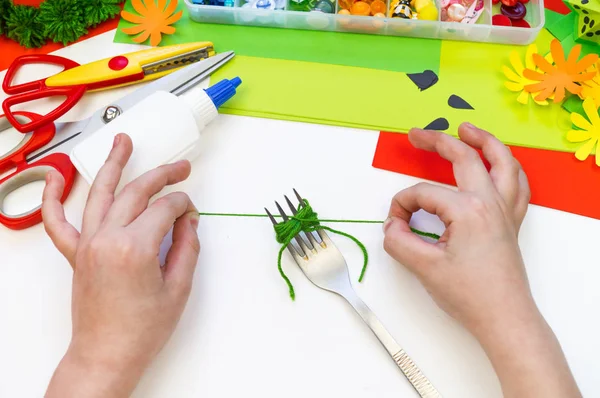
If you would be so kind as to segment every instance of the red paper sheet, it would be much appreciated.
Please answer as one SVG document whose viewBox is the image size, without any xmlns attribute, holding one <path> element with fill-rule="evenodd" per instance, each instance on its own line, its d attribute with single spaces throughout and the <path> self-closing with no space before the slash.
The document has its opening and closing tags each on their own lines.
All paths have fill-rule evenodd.
<svg viewBox="0 0 600 398">
<path fill-rule="evenodd" d="M 564 4 L 562 0 L 545 0 L 544 5 L 545 8 L 556 12 L 561 14 L 565 14 L 565 15 L 571 12 L 571 10 Z"/>
<path fill-rule="evenodd" d="M 528 177 L 532 195 L 530 203 L 585 216 L 600 219 L 600 168 L 595 165 L 592 156 L 583 162 L 576 159 L 572 153 L 561 152 L 513 146 L 510 146 L 512 152 L 521 164 Z M 406 134 L 381 132 L 379 138 L 373 162 L 373 167 L 417 177 L 450 185 L 456 185 L 451 164 L 437 154 L 414 148 L 410 143 Z"/>
</svg>

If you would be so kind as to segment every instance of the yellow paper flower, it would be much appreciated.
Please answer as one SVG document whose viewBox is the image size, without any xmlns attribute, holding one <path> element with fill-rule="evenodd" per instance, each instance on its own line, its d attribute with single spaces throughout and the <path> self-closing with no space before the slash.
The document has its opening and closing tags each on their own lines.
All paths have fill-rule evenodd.
<svg viewBox="0 0 600 398">
<path fill-rule="evenodd" d="M 533 54 L 537 54 L 538 50 L 536 44 L 532 44 L 526 49 L 525 62 L 525 67 L 523 64 L 517 51 L 513 51 L 510 55 L 510 63 L 513 69 L 503 65 L 503 74 L 507 77 L 508 81 L 505 82 L 505 86 L 510 90 L 514 92 L 520 92 L 517 101 L 522 104 L 527 105 L 530 97 L 539 105 L 548 105 L 548 101 L 545 100 L 539 101 L 534 98 L 539 93 L 530 93 L 524 90 L 526 86 L 537 82 L 526 78 L 523 74 L 525 68 L 536 70 L 538 70 L 533 61 Z M 550 54 L 545 57 L 549 62 L 553 62 Z"/>
<path fill-rule="evenodd" d="M 593 98 L 596 106 L 600 107 L 600 62 L 598 62 L 592 71 L 596 71 L 596 76 L 591 80 L 582 83 L 582 90 L 579 95 L 581 99 Z"/>
<path fill-rule="evenodd" d="M 167 34 L 174 34 L 176 29 L 170 25 L 176 22 L 181 18 L 183 11 L 180 11 L 174 14 L 173 13 L 177 7 L 178 0 L 170 0 L 167 5 L 167 0 L 142 0 L 132 0 L 131 4 L 135 10 L 139 15 L 134 14 L 123 10 L 121 13 L 122 18 L 129 22 L 136 24 L 135 26 L 121 30 L 128 35 L 140 34 L 131 40 L 140 44 L 150 37 L 150 45 L 157 46 L 160 42 L 162 38 L 162 33 Z"/>
<path fill-rule="evenodd" d="M 582 130 L 577 130 L 573 129 L 568 132 L 566 137 L 569 142 L 577 143 L 584 142 L 582 146 L 577 149 L 575 156 L 578 160 L 582 161 L 586 160 L 600 139 L 600 117 L 598 113 L 598 108 L 592 98 L 588 98 L 583 102 L 583 106 L 587 119 L 579 113 L 571 112 L 571 120 L 573 124 Z M 596 165 L 600 167 L 600 150 L 597 149 L 595 157 Z"/>
</svg>

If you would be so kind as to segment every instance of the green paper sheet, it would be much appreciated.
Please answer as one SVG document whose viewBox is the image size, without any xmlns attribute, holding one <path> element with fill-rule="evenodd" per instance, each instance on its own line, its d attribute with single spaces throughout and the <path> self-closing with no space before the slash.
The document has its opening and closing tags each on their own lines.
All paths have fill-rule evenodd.
<svg viewBox="0 0 600 398">
<path fill-rule="evenodd" d="M 545 107 L 535 105 L 523 106 L 516 101 L 516 95 L 503 87 L 504 77 L 501 72 L 501 64 L 508 64 L 509 53 L 517 48 L 524 55 L 525 47 L 502 46 L 448 41 L 443 43 L 439 83 L 422 92 L 403 73 L 314 63 L 239 56 L 214 74 L 213 79 L 229 78 L 239 75 L 244 81 L 236 96 L 221 109 L 223 113 L 336 125 L 377 130 L 404 132 L 414 126 L 423 127 L 438 117 L 446 117 L 450 123 L 449 133 L 454 135 L 460 122 L 469 121 L 496 134 L 501 140 L 509 144 L 574 152 L 577 145 L 568 143 L 563 137 L 568 113 L 555 104 Z M 447 106 L 447 99 L 452 94 L 458 95 L 474 106 L 476 110 L 458 110 Z M 541 52 L 548 51 L 551 35 L 544 31 L 538 40 L 538 46 Z M 288 79 L 288 73 L 302 73 L 313 77 L 309 79 Z"/>
<path fill-rule="evenodd" d="M 455 134 L 460 123 L 468 121 L 490 131 L 509 144 L 573 152 L 578 145 L 566 142 L 564 135 L 570 126 L 567 113 L 557 104 L 545 107 L 530 103 L 527 107 L 516 102 L 517 93 L 510 92 L 504 86 L 505 79 L 500 66 L 509 64 L 509 54 L 516 49 L 523 56 L 527 47 L 478 43 L 400 38 L 412 48 L 435 43 L 441 46 L 441 53 L 436 50 L 434 56 L 425 59 L 425 50 L 412 53 L 395 49 L 396 57 L 382 58 L 376 64 L 371 57 L 369 66 L 359 62 L 351 65 L 336 51 L 306 51 L 314 47 L 313 34 L 322 34 L 332 43 L 331 48 L 350 47 L 356 50 L 355 42 L 361 46 L 369 40 L 375 43 L 386 43 L 376 36 L 229 26 L 197 24 L 189 21 L 177 26 L 178 32 L 171 37 L 167 36 L 163 44 L 190 41 L 192 31 L 194 40 L 213 40 L 218 50 L 234 49 L 238 55 L 213 75 L 212 80 L 241 76 L 243 83 L 237 94 L 220 110 L 224 113 L 380 130 L 404 132 L 415 126 L 424 127 L 436 118 L 444 117 L 451 123 L 447 133 Z M 421 71 L 425 69 L 439 70 L 439 83 L 421 92 L 402 71 Z M 275 50 L 264 43 L 259 47 L 249 36 L 263 35 L 265 31 L 271 36 L 282 40 L 287 33 L 298 39 L 288 47 L 281 45 Z M 458 95 L 472 105 L 476 110 L 456 110 L 447 105 L 447 100 L 451 94 Z M 535 43 L 541 53 L 547 53 L 553 36 L 544 29 Z M 399 71 L 388 66 L 396 58 Z M 116 40 L 123 40 L 123 35 L 119 32 Z M 285 52 L 296 46 L 300 46 L 293 52 Z"/>
<path fill-rule="evenodd" d="M 588 54 L 598 54 L 600 51 L 600 47 L 592 43 L 588 42 L 578 42 L 575 40 L 575 36 L 571 34 L 562 40 L 561 43 L 565 52 L 565 53 L 570 52 L 573 47 L 578 44 L 581 45 L 581 53 L 580 58 Z"/>
<path fill-rule="evenodd" d="M 583 102 L 579 97 L 575 95 L 571 95 L 563 104 L 563 108 L 570 113 L 578 113 L 585 116 L 585 112 L 583 108 Z"/>
<path fill-rule="evenodd" d="M 577 19 L 577 15 L 572 12 L 568 14 L 563 16 L 562 16 L 554 21 L 553 23 L 546 23 L 546 27 L 550 33 L 560 41 L 561 41 L 568 37 L 573 35 L 574 30 Z"/>
<path fill-rule="evenodd" d="M 212 41 L 218 52 L 233 50 L 239 55 L 351 66 L 402 72 L 420 72 L 428 68 L 438 73 L 441 42 L 437 40 L 345 33 L 229 25 L 196 23 L 189 19 L 187 9 L 182 0 L 178 3 L 178 9 L 183 11 L 183 17 L 173 25 L 177 29 L 173 35 L 164 35 L 160 46 L 200 41 Z M 121 18 L 114 41 L 124 43 L 133 43 L 132 38 L 120 30 L 134 25 Z M 309 75 L 302 73 L 296 74 L 288 74 L 288 79 L 310 79 Z M 124 5 L 125 10 L 135 13 L 129 0 Z"/>
<path fill-rule="evenodd" d="M 551 26 L 556 22 L 564 17 L 564 15 L 546 8 L 544 9 L 545 19 L 545 26 L 548 30 L 550 26 Z"/>
<path fill-rule="evenodd" d="M 566 15 L 562 15 L 546 9 L 546 17 L 547 21 L 546 25 L 549 32 L 560 41 L 563 48 L 567 53 L 570 52 L 573 47 L 578 44 L 582 45 L 581 55 L 582 57 L 588 54 L 597 54 L 599 50 L 597 45 L 593 43 L 582 41 L 577 43 L 575 34 L 577 19 L 578 17 L 576 13 L 572 12 Z"/>
</svg>

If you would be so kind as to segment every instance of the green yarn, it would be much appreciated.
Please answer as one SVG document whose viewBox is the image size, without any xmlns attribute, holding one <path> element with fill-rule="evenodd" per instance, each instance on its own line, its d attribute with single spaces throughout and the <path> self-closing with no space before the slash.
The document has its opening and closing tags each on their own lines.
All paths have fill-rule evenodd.
<svg viewBox="0 0 600 398">
<path fill-rule="evenodd" d="M 269 217 L 265 214 L 259 214 L 237 213 L 226 213 L 204 212 L 200 212 L 199 215 L 210 216 L 236 217 L 247 217 L 266 218 Z M 343 220 L 325 219 L 321 219 L 320 222 L 341 223 L 353 223 L 376 224 L 383 224 L 385 221 L 375 220 Z M 282 218 L 278 215 L 274 215 L 275 218 Z"/>
<path fill-rule="evenodd" d="M 317 213 L 313 209 L 305 198 L 303 205 L 298 205 L 297 214 L 291 217 L 286 221 L 282 221 L 274 226 L 277 242 L 282 245 L 279 251 L 277 261 L 279 273 L 285 281 L 288 286 L 290 296 L 294 301 L 295 297 L 295 291 L 289 279 L 285 274 L 282 268 L 281 262 L 283 252 L 298 233 L 303 232 L 309 233 L 320 230 L 325 230 L 348 238 L 354 241 L 359 247 L 363 253 L 363 266 L 359 278 L 359 283 L 363 280 L 368 262 L 368 253 L 364 245 L 357 239 L 351 235 L 320 224 Z"/>
<path fill-rule="evenodd" d="M 282 245 L 278 253 L 277 263 L 279 272 L 281 276 L 287 284 L 290 296 L 294 301 L 295 297 L 295 292 L 291 282 L 283 270 L 281 263 L 283 252 L 298 233 L 305 232 L 309 233 L 320 230 L 325 230 L 349 238 L 357 244 L 363 253 L 364 263 L 358 281 L 362 283 L 368 263 L 368 252 L 364 245 L 358 239 L 351 235 L 320 224 L 321 222 L 338 223 L 353 223 L 376 224 L 382 224 L 386 221 L 376 220 L 350 220 L 328 219 L 319 219 L 317 214 L 305 199 L 305 207 L 298 206 L 298 213 L 294 216 L 290 217 L 288 221 L 283 221 L 274 226 L 277 242 Z M 228 213 L 208 212 L 198 212 L 202 216 L 239 217 L 264 218 L 269 217 L 265 214 Z M 437 240 L 441 237 L 436 234 L 422 231 L 411 227 L 411 231 L 416 234 L 425 237 Z M 273 216 L 279 218 L 283 218 L 280 216 Z"/>
<path fill-rule="evenodd" d="M 4 19 L 5 25 L 5 34 L 11 39 L 18 42 L 21 45 L 28 48 L 34 48 L 41 47 L 44 43 L 46 39 L 44 34 L 45 28 L 43 24 L 39 21 L 39 10 L 35 8 L 21 5 L 14 5 L 9 7 L 9 11 Z"/>
<path fill-rule="evenodd" d="M 39 21 L 45 25 L 45 35 L 53 41 L 65 45 L 75 41 L 83 35 L 87 33 L 82 4 L 78 1 L 70 0 L 47 0 L 40 4 L 40 10 Z"/>
<path fill-rule="evenodd" d="M 200 212 L 199 215 L 204 216 L 238 217 L 268 218 L 269 217 L 265 214 L 230 213 L 205 212 Z M 335 223 L 350 223 L 373 224 L 383 224 L 386 220 L 354 220 L 350 219 L 346 220 L 338 219 L 320 219 L 320 222 Z M 426 237 L 437 240 L 440 239 L 440 235 L 433 233 L 426 232 L 410 227 L 411 231 L 416 234 L 421 236 Z M 278 215 L 275 215 L 276 218 L 282 218 Z"/>
<path fill-rule="evenodd" d="M 421 236 L 430 238 L 435 240 L 439 240 L 440 239 L 440 235 L 433 233 L 426 232 L 410 227 L 411 231 L 416 234 Z"/>
<path fill-rule="evenodd" d="M 87 27 L 94 27 L 103 22 L 114 17 L 119 14 L 121 9 L 119 5 L 123 0 L 80 0 L 84 15 L 84 22 Z"/>
</svg>

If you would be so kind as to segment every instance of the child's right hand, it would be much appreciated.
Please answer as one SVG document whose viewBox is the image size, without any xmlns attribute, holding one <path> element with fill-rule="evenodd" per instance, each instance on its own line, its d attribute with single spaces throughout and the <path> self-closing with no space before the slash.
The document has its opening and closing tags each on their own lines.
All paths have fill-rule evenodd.
<svg viewBox="0 0 600 398">
<path fill-rule="evenodd" d="M 459 129 L 460 140 L 440 132 L 412 129 L 408 137 L 415 147 L 436 152 L 452 163 L 458 191 L 423 182 L 400 192 L 393 198 L 388 219 L 384 225 L 384 247 L 387 252 L 416 275 L 440 307 L 464 325 L 478 339 L 491 361 L 501 382 L 505 397 L 527 397 L 560 398 L 581 396 L 556 338 L 540 313 L 532 297 L 518 243 L 518 233 L 527 210 L 530 192 L 526 176 L 509 149 L 492 135 L 469 124 L 462 124 Z M 437 243 L 428 243 L 410 231 L 409 224 L 412 214 L 420 209 L 438 215 L 447 228 Z M 489 173 L 475 149 L 480 149 L 491 165 Z"/>
<path fill-rule="evenodd" d="M 400 192 L 393 198 L 388 219 L 384 227 L 385 234 L 384 247 L 389 254 L 415 274 L 442 308 L 476 334 L 479 327 L 499 324 L 534 308 L 517 239 L 520 226 L 526 213 L 530 194 L 526 176 L 509 149 L 489 133 L 464 123 L 459 129 L 460 140 L 443 133 L 416 129 L 410 131 L 409 138 L 414 147 L 437 152 L 452 163 L 459 192 L 449 188 L 425 183 L 421 183 Z M 427 243 L 411 232 L 408 224 L 413 213 L 421 209 L 439 216 L 447 227 L 438 243 Z M 481 149 L 493 168 L 488 172 L 475 148 Z"/>
</svg>

